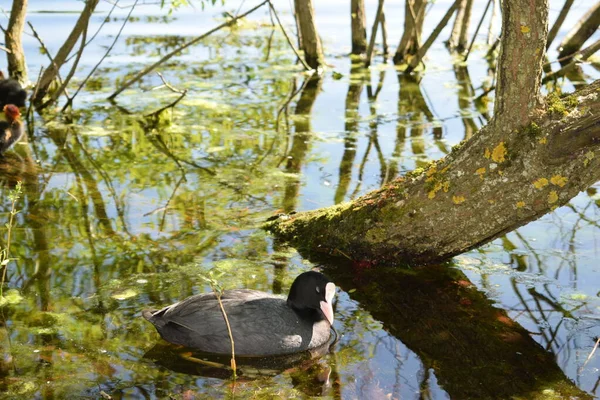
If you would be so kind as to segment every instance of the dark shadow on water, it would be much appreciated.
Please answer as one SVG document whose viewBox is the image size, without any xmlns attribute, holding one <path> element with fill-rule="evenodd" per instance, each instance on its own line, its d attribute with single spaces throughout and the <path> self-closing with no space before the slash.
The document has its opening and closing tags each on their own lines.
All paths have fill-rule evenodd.
<svg viewBox="0 0 600 400">
<path fill-rule="evenodd" d="M 571 381 L 558 366 L 553 355 L 532 339 L 529 332 L 510 318 L 504 310 L 495 307 L 494 303 L 475 287 L 461 271 L 451 265 L 432 266 L 425 268 L 390 268 L 314 257 L 310 260 L 325 266 L 324 271 L 342 289 L 366 311 L 383 324 L 383 329 L 400 340 L 422 360 L 425 369 L 432 368 L 441 387 L 454 399 L 478 399 L 543 398 L 547 390 L 564 397 L 591 398 Z"/>
</svg>

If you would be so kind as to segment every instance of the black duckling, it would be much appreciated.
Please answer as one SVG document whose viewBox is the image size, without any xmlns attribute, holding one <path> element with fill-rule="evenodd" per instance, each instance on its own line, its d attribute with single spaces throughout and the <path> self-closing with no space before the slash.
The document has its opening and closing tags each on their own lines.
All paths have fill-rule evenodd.
<svg viewBox="0 0 600 400">
<path fill-rule="evenodd" d="M 24 107 L 27 96 L 27 92 L 22 88 L 19 82 L 13 79 L 6 79 L 1 70 L 0 73 L 0 107 L 10 104 L 16 105 L 18 107 Z"/>
<path fill-rule="evenodd" d="M 235 344 L 235 354 L 242 356 L 263 356 L 288 354 L 307 350 L 323 345 L 330 339 L 331 332 L 330 328 L 334 321 L 332 303 L 335 293 L 335 285 L 319 272 L 311 271 L 300 274 L 293 283 L 287 299 L 260 291 L 246 289 L 224 290 L 221 299 L 230 324 Z M 169 342 L 211 353 L 222 354 L 231 354 L 231 345 L 227 328 L 215 294 L 211 292 L 193 296 L 160 310 L 143 310 L 142 315 L 154 325 L 162 338 Z"/>
<path fill-rule="evenodd" d="M 7 151 L 11 147 L 20 140 L 24 133 L 24 126 L 20 118 L 20 111 L 18 107 L 12 104 L 4 105 L 3 111 L 5 115 L 6 121 L 0 121 L 0 155 Z"/>
</svg>

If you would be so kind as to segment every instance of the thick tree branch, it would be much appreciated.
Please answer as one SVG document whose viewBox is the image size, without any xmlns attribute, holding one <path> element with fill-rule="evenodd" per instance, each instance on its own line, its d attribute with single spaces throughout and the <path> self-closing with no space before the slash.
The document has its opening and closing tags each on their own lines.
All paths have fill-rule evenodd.
<svg viewBox="0 0 600 400">
<path fill-rule="evenodd" d="M 25 86 L 28 82 L 27 71 L 25 57 L 22 44 L 22 37 L 27 9 L 28 0 L 14 0 L 12 4 L 11 12 L 7 28 L 5 32 L 5 43 L 8 50 L 7 54 L 8 68 L 8 72 L 9 76 L 15 79 Z"/>
<path fill-rule="evenodd" d="M 57 77 L 59 70 L 65 62 L 82 33 L 87 27 L 92 14 L 97 5 L 100 0 L 87 0 L 84 8 L 71 32 L 65 42 L 61 47 L 54 58 L 54 62 L 49 65 L 44 71 L 38 85 L 35 98 L 31 100 L 38 105 L 46 95 L 53 80 Z"/>
<path fill-rule="evenodd" d="M 267 227 L 281 237 L 302 248 L 335 253 L 339 250 L 355 260 L 428 263 L 445 259 L 486 243 L 555 209 L 600 179 L 600 114 L 591 111 L 600 109 L 600 80 L 563 100 L 553 99 L 546 111 L 527 126 L 507 134 L 503 129 L 496 129 L 493 122 L 478 133 L 465 145 L 418 175 L 414 174 L 398 179 L 381 189 L 366 195 L 352 202 L 328 208 L 298 214 L 271 222 Z"/>
</svg>

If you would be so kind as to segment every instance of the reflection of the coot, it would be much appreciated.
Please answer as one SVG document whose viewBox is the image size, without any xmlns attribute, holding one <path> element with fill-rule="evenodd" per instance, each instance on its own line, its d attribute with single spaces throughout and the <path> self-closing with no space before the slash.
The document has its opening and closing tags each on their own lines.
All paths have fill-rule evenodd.
<svg viewBox="0 0 600 400">
<path fill-rule="evenodd" d="M 246 380 L 277 375 L 284 372 L 290 376 L 295 388 L 310 396 L 319 396 L 327 394 L 331 387 L 330 377 L 331 369 L 326 359 L 318 360 L 328 353 L 332 343 L 328 343 L 322 346 L 303 352 L 286 355 L 267 357 L 236 357 L 238 379 Z M 231 378 L 230 355 L 218 355 L 206 353 L 169 343 L 161 339 L 143 356 L 157 364 L 175 372 L 212 378 L 227 379 Z"/>
</svg>

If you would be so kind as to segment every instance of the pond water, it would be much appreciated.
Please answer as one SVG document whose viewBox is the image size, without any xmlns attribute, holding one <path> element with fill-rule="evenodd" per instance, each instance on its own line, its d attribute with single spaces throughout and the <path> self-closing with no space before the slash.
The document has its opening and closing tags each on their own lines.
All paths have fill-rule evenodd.
<svg viewBox="0 0 600 400">
<path fill-rule="evenodd" d="M 561 208 L 481 248 L 455 258 L 450 265 L 398 274 L 381 266 L 381 272 L 336 260 L 309 260 L 272 238 L 258 227 L 274 213 L 313 209 L 350 200 L 416 167 L 444 156 L 453 146 L 485 124 L 493 108 L 493 97 L 474 101 L 491 82 L 482 33 L 466 66 L 456 62 L 439 40 L 426 59 L 427 70 L 415 80 L 401 75 L 378 54 L 370 71 L 351 67 L 347 3 L 340 0 L 317 1 L 318 24 L 330 66 L 321 79 L 308 81 L 280 31 L 272 25 L 266 8 L 231 29 L 219 31 L 157 69 L 172 86 L 189 92 L 172 110 L 153 118 L 150 114 L 179 98 L 153 73 L 120 95 L 115 104 L 105 101 L 120 81 L 191 38 L 224 21 L 223 11 L 246 10 L 258 2 L 228 2 L 224 5 L 179 9 L 169 15 L 154 4 L 139 4 L 108 57 L 75 100 L 75 112 L 62 119 L 50 113 L 35 116 L 27 141 L 0 160 L 2 243 L 5 248 L 11 202 L 7 196 L 18 180 L 25 184 L 12 230 L 11 253 L 0 328 L 0 393 L 7 398 L 153 398 L 295 398 L 316 397 L 381 399 L 528 398 L 529 376 L 562 379 L 591 395 L 600 395 L 600 354 L 588 358 L 600 333 L 600 229 L 600 185 L 594 185 Z M 241 367 L 241 378 L 234 384 L 223 370 L 198 363 L 204 357 L 164 346 L 154 328 L 140 316 L 142 309 L 166 305 L 193 294 L 211 290 L 202 277 L 214 269 L 224 273 L 219 282 L 224 288 L 243 287 L 285 294 L 296 274 L 320 266 L 340 287 L 335 308 L 339 341 L 322 357 Z M 63 43 L 82 7 L 81 2 L 30 0 L 28 17 L 52 53 Z M 116 8 L 81 60 L 71 94 L 112 43 L 130 9 Z M 493 319 L 523 326 L 532 340 L 513 353 L 529 360 L 514 361 L 485 329 Z M 32 81 L 48 62 L 35 38 L 25 36 L 25 48 Z M 401 34 L 404 3 L 392 2 L 386 5 L 390 44 L 396 44 Z M 556 43 L 589 7 L 589 2 L 576 0 Z M 451 2 L 437 1 L 427 14 L 425 32 L 430 32 Z M 88 30 L 95 33 L 112 8 L 103 1 Z M 274 2 L 292 32 L 288 1 Z M 590 64 L 582 70 L 588 83 L 600 75 Z M 378 2 L 367 1 L 369 25 Z M 551 22 L 563 3 L 551 1 Z M 561 90 L 570 91 L 578 81 L 564 80 Z M 474 20 L 478 20 L 485 4 L 476 5 Z M 0 6 L 9 10 L 11 1 L 1 0 Z"/>
</svg>

